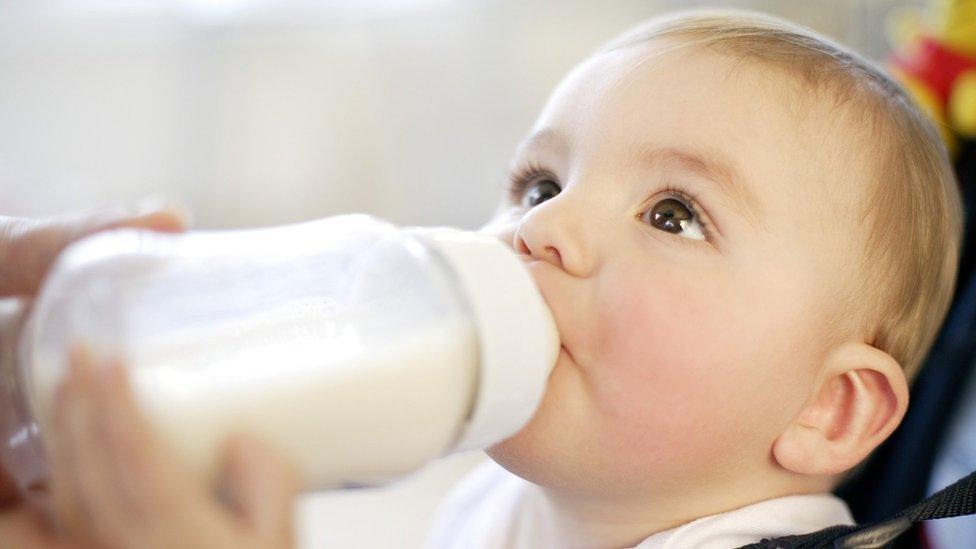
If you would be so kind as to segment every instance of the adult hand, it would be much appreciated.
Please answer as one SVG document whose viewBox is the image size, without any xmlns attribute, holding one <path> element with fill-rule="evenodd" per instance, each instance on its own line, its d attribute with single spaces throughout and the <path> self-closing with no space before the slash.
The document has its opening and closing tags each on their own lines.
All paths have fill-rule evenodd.
<svg viewBox="0 0 976 549">
<path fill-rule="evenodd" d="M 5 549 L 88 549 L 81 544 L 63 539 L 47 526 L 42 515 L 35 510 L 26 505 L 17 505 L 0 512 L 0 539 Z"/>
<path fill-rule="evenodd" d="M 14 360 L 15 345 L 19 338 L 19 333 L 32 301 L 48 270 L 63 249 L 78 239 L 103 230 L 122 228 L 140 228 L 169 232 L 180 231 L 184 229 L 186 214 L 177 206 L 146 206 L 136 211 L 120 208 L 107 209 L 85 214 L 76 214 L 45 219 L 30 219 L 0 216 L 0 302 L 0 361 Z M 0 464 L 0 510 L 18 501 L 18 491 L 11 477 Z"/>
<path fill-rule="evenodd" d="M 166 232 L 178 232 L 184 229 L 187 215 L 181 208 L 174 206 L 149 206 L 135 211 L 123 208 L 112 208 L 88 214 L 75 214 L 45 219 L 30 219 L 0 216 L 0 296 L 34 296 L 46 273 L 56 258 L 64 248 L 73 242 L 91 234 L 105 230 L 123 228 L 140 228 Z"/>
<path fill-rule="evenodd" d="M 55 519 L 72 541 L 101 548 L 122 549 L 283 549 L 293 547 L 293 505 L 300 488 L 299 476 L 290 462 L 256 440 L 241 436 L 231 438 L 226 448 L 221 487 L 226 502 L 218 499 L 211 487 L 184 467 L 176 454 L 146 421 L 134 398 L 125 369 L 117 360 L 96 359 L 83 348 L 76 348 L 70 359 L 70 373 L 57 392 L 49 449 Z"/>
</svg>

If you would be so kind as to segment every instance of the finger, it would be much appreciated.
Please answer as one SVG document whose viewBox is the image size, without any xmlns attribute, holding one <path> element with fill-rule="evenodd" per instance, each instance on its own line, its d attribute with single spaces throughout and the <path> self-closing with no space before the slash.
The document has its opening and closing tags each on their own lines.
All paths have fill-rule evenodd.
<svg viewBox="0 0 976 549">
<path fill-rule="evenodd" d="M 99 544 L 114 547 L 126 546 L 133 540 L 136 522 L 132 520 L 132 502 L 128 498 L 131 492 L 123 485 L 122 465 L 115 459 L 116 453 L 110 448 L 115 442 L 106 431 L 107 420 L 102 403 L 106 396 L 99 388 L 98 371 L 104 367 L 104 361 L 95 361 L 89 353 L 76 350 L 72 355 L 73 376 L 76 382 L 71 386 L 75 392 L 73 400 L 74 406 L 69 419 L 72 430 L 64 437 L 70 450 L 69 454 L 73 460 L 71 478 L 79 512 L 86 521 L 83 529 L 74 533 L 83 539 L 89 539 Z"/>
<path fill-rule="evenodd" d="M 73 455 L 70 434 L 75 428 L 74 424 L 78 417 L 77 391 L 75 385 L 79 382 L 71 369 L 61 382 L 54 395 L 53 410 L 50 433 L 45 437 L 46 452 L 50 468 L 52 494 L 51 501 L 54 527 L 61 532 L 71 533 L 83 530 L 85 521 L 80 505 L 80 496 L 74 474 L 77 463 Z"/>
<path fill-rule="evenodd" d="M 12 476 L 8 473 L 4 467 L 0 466 L 0 512 L 18 502 L 20 498 L 20 494 L 16 482 Z"/>
<path fill-rule="evenodd" d="M 45 525 L 43 517 L 34 510 L 25 504 L 0 512 L 0 537 L 3 549 L 81 549 L 81 546 L 61 539 Z"/>
<path fill-rule="evenodd" d="M 300 478 L 294 465 L 268 446 L 248 436 L 238 435 L 228 440 L 223 476 L 223 488 L 240 520 L 261 539 L 278 541 L 283 546 L 291 546 L 293 539 L 293 506 L 301 488 Z"/>
<path fill-rule="evenodd" d="M 71 243 L 85 236 L 104 230 L 122 228 L 140 228 L 168 232 L 178 232 L 185 228 L 188 216 L 184 208 L 174 205 L 158 205 L 135 211 L 119 208 L 106 209 L 96 212 L 42 220 L 0 217 L 0 295 L 34 295 L 44 276 L 60 252 Z"/>
<path fill-rule="evenodd" d="M 113 510 L 105 510 L 106 515 L 123 519 L 124 523 L 106 524 L 114 529 L 125 547 L 172 547 L 180 541 L 172 538 L 179 532 L 194 532 L 198 538 L 210 538 L 222 525 L 219 509 L 202 483 L 193 478 L 164 441 L 157 436 L 153 428 L 140 409 L 126 371 L 118 359 L 105 362 L 98 373 L 96 398 L 99 420 L 103 427 L 103 448 L 109 455 L 102 460 L 111 469 L 104 472 L 116 482 L 117 497 L 102 504 L 118 506 Z"/>
<path fill-rule="evenodd" d="M 135 399 L 127 374 L 118 361 L 113 360 L 106 363 L 99 373 L 98 393 L 99 413 L 103 420 L 103 435 L 110 460 L 115 468 L 127 506 L 133 514 L 138 516 L 147 515 L 159 510 L 166 502 L 165 494 L 170 491 L 172 479 L 164 479 L 169 469 L 165 464 L 169 457 L 153 435 L 152 430 Z"/>
<path fill-rule="evenodd" d="M 68 374 L 60 390 L 58 415 L 56 419 L 57 431 L 53 437 L 52 453 L 56 454 L 52 476 L 55 486 L 55 504 L 59 529 L 77 540 L 97 546 L 119 548 L 132 546 L 136 522 L 129 517 L 125 490 L 119 489 L 118 465 L 113 462 L 100 428 L 104 421 L 99 412 L 98 402 L 101 397 L 97 392 L 96 369 L 99 365 L 90 349 L 75 346 L 71 351 Z"/>
<path fill-rule="evenodd" d="M 0 371 L 7 372 L 13 372 L 20 357 L 18 355 L 20 339 L 23 324 L 29 310 L 28 300 L 15 298 L 0 298 Z M 17 503 L 21 496 L 15 476 L 4 467 L 3 459 L 0 459 L 0 510 Z M 7 451 L 15 451 L 14 442 L 9 442 L 11 448 Z M 0 401 L 7 397 L 0 396 Z M 0 417 L 1 424 L 5 418 Z M 6 382 L 0 380 L 0 385 Z M 0 389 L 0 394 L 6 393 Z"/>
</svg>

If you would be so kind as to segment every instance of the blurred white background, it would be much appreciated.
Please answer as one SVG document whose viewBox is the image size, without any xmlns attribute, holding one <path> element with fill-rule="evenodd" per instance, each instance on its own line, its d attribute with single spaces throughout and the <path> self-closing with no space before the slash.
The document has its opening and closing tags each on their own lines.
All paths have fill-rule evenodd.
<svg viewBox="0 0 976 549">
<path fill-rule="evenodd" d="M 187 204 L 200 228 L 227 228 L 288 223 L 351 211 L 366 212 L 405 224 L 447 224 L 473 229 L 487 220 L 500 196 L 509 156 L 562 75 L 604 41 L 652 15 L 683 7 L 719 5 L 760 9 L 806 24 L 879 59 L 888 49 L 882 32 L 884 15 L 897 6 L 920 3 L 888 0 L 754 1 L 725 2 L 626 0 L 609 2 L 505 0 L 159 0 L 0 1 L 0 215 L 41 215 L 119 203 L 130 204 L 147 195 L 163 195 Z M 309 496 L 301 504 L 300 533 L 303 547 L 418 547 L 436 502 L 451 483 L 481 457 L 469 454 L 448 460 L 385 490 Z"/>
</svg>

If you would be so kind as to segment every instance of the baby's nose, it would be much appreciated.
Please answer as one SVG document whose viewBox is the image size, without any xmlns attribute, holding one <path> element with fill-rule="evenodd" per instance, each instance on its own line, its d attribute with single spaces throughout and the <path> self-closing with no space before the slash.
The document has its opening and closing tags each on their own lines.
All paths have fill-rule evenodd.
<svg viewBox="0 0 976 549">
<path fill-rule="evenodd" d="M 561 252 L 555 246 L 549 245 L 545 245 L 539 246 L 540 250 L 532 250 L 521 235 L 515 234 L 513 248 L 527 261 L 534 259 L 542 260 L 551 263 L 557 267 L 564 268 Z"/>
<path fill-rule="evenodd" d="M 550 264 L 577 278 L 587 278 L 595 268 L 592 241 L 595 236 L 586 214 L 586 208 L 575 203 L 565 202 L 565 196 L 561 195 L 534 208 L 525 214 L 520 223 L 513 238 L 512 245 L 516 252 Z"/>
</svg>

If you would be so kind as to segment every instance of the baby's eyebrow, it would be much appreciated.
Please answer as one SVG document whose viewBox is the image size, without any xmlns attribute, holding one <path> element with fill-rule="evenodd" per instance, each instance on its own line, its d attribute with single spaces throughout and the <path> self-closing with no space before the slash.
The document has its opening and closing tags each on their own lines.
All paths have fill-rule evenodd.
<svg viewBox="0 0 976 549">
<path fill-rule="evenodd" d="M 657 166 L 663 164 L 672 164 L 718 184 L 722 192 L 731 197 L 737 208 L 756 226 L 761 225 L 762 213 L 762 205 L 759 199 L 743 181 L 731 163 L 723 159 L 720 153 L 713 151 L 704 154 L 681 149 L 665 147 L 648 150 L 639 150 L 638 154 L 643 162 L 651 166 Z"/>
<path fill-rule="evenodd" d="M 569 145 L 559 132 L 552 128 L 545 128 L 532 134 L 519 143 L 516 149 L 516 158 L 527 151 L 532 150 L 537 150 L 541 151 L 548 150 L 552 151 L 564 157 L 569 153 Z"/>
</svg>

